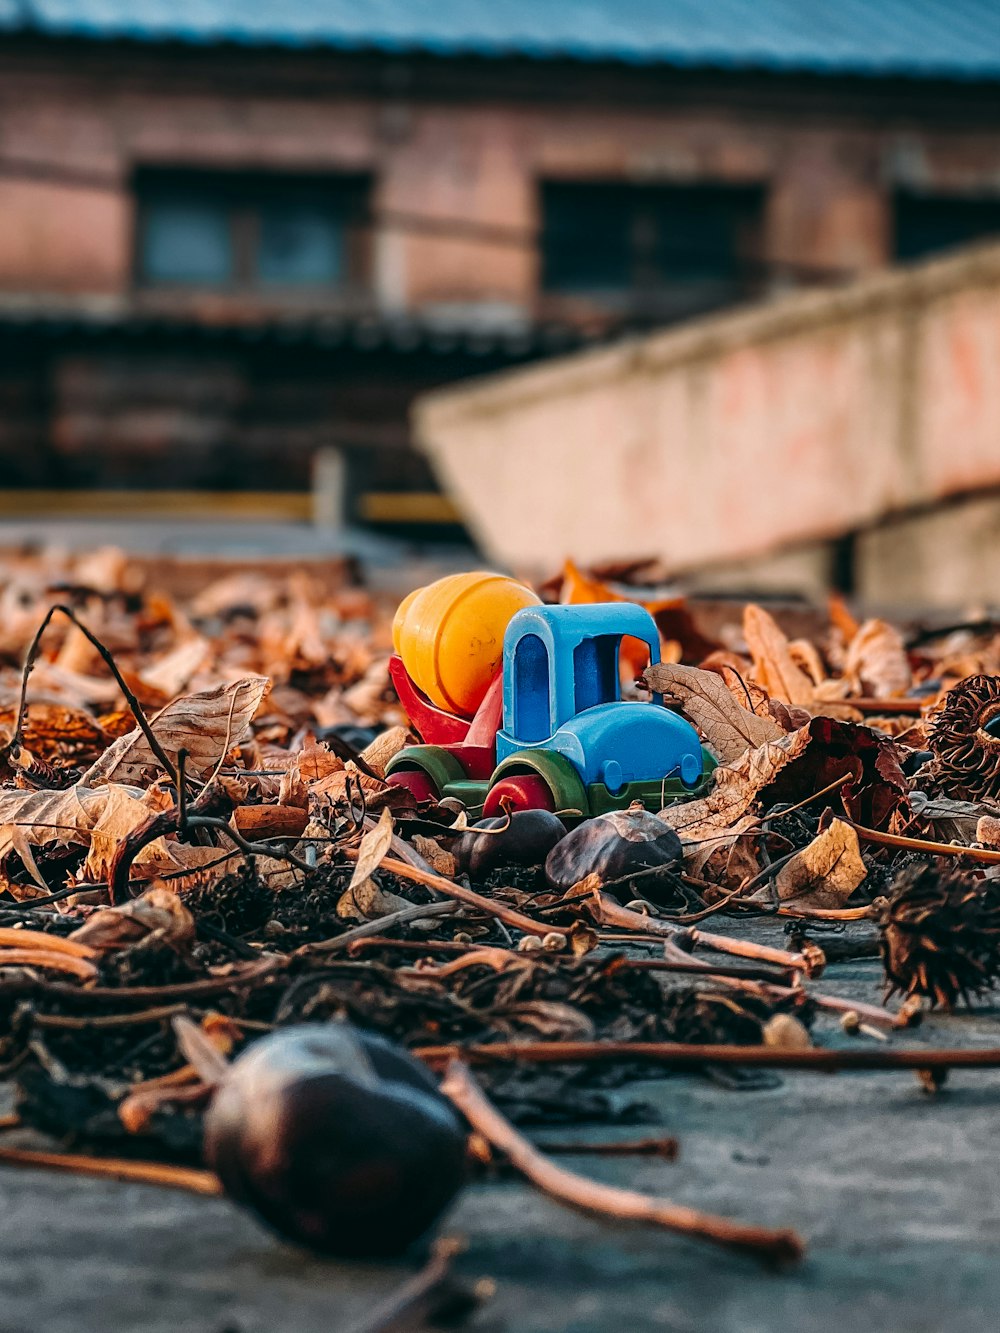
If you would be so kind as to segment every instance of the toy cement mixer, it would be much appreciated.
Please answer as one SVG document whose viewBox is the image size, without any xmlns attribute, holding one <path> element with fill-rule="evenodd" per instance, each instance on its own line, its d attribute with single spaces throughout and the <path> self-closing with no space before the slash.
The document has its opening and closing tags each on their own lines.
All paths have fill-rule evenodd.
<svg viewBox="0 0 1000 1333">
<path fill-rule="evenodd" d="M 715 763 L 688 722 L 663 707 L 659 694 L 646 703 L 621 700 L 620 649 L 625 636 L 647 646 L 651 664 L 659 660 L 659 634 L 650 613 L 635 603 L 544 606 L 531 590 L 509 578 L 482 571 L 446 577 L 409 595 L 400 605 L 393 627 L 394 649 L 389 672 L 412 727 L 424 743 L 401 750 L 388 765 L 387 781 L 410 790 L 419 801 L 456 797 L 470 810 L 488 816 L 510 809 L 545 809 L 567 815 L 595 815 L 639 801 L 655 810 L 671 799 L 692 794 Z"/>
</svg>

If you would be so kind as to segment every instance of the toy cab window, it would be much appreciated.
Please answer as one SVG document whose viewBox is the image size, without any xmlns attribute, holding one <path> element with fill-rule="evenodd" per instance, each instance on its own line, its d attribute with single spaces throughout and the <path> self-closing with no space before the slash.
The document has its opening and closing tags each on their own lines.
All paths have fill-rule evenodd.
<svg viewBox="0 0 1000 1333">
<path fill-rule="evenodd" d="M 764 192 L 760 188 L 723 185 L 660 186 L 610 182 L 550 182 L 541 186 L 542 239 L 542 286 L 546 293 L 622 317 L 632 323 L 680 318 L 752 296 L 759 281 Z"/>
<path fill-rule="evenodd" d="M 549 666 L 547 648 L 537 635 L 525 635 L 517 644 L 514 655 L 513 685 L 514 689 L 514 734 L 518 740 L 529 743 L 544 740 L 551 734 L 549 690 Z"/>
<path fill-rule="evenodd" d="M 575 711 L 580 712 L 588 708 L 617 700 L 620 696 L 619 683 L 619 636 L 599 636 L 586 639 L 577 644 L 573 653 L 575 704 Z"/>
<path fill-rule="evenodd" d="M 313 177 L 197 171 L 181 172 L 156 169 L 138 171 L 135 181 L 137 212 L 135 268 L 137 282 L 144 287 L 190 287 L 268 292 L 287 291 L 344 291 L 363 284 L 365 269 L 363 211 L 369 191 L 365 179 L 352 177 Z"/>
</svg>

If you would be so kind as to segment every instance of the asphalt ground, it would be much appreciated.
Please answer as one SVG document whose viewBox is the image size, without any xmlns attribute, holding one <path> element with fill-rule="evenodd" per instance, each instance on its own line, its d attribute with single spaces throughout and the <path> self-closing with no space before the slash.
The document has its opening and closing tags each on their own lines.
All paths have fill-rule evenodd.
<svg viewBox="0 0 1000 1333">
<path fill-rule="evenodd" d="M 516 1180 L 469 1186 L 440 1227 L 467 1242 L 456 1271 L 468 1279 L 490 1278 L 496 1290 L 461 1327 L 515 1333 L 671 1330 L 696 1333 L 899 1333 L 969 1333 L 1000 1328 L 1000 1170 L 997 1163 L 1000 1071 L 953 1072 L 941 1093 L 928 1097 L 911 1072 L 782 1075 L 769 1086 L 733 1089 L 704 1074 L 679 1074 L 628 1085 L 615 1095 L 652 1104 L 650 1124 L 559 1130 L 582 1140 L 668 1131 L 681 1139 L 680 1159 L 568 1157 L 560 1160 L 594 1176 L 748 1221 L 796 1228 L 808 1242 L 807 1257 L 795 1270 L 774 1274 L 739 1256 L 650 1229 L 620 1229 L 564 1211 Z M 319 1260 L 280 1243 L 229 1202 L 161 1189 L 0 1168 L 0 1329 L 4 1333 L 139 1329 L 160 1333 L 337 1333 L 351 1329 L 418 1266 L 417 1261 L 372 1266 Z M 998 1014 L 985 1010 L 927 1020 L 917 1031 L 893 1037 L 893 1045 L 1000 1046 Z M 833 966 L 822 979 L 822 989 L 858 1000 L 878 1000 L 879 964 L 869 960 Z M 815 1032 L 824 1044 L 874 1043 L 871 1038 L 847 1036 L 825 1018 Z M 778 928 L 766 923 L 752 928 L 756 937 L 779 944 Z"/>
</svg>

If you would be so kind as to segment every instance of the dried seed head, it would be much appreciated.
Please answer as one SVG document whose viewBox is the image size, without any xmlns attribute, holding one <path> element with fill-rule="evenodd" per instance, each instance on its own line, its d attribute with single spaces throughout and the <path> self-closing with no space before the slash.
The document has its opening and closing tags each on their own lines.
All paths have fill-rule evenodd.
<svg viewBox="0 0 1000 1333">
<path fill-rule="evenodd" d="M 979 800 L 1000 797 L 1000 677 L 979 675 L 966 678 L 948 692 L 942 707 L 931 726 L 927 742 L 934 757 L 922 774 L 929 786 L 947 796 L 958 799 Z"/>
<path fill-rule="evenodd" d="M 952 1007 L 959 1000 L 966 1002 L 990 988 L 1000 973 L 1000 886 L 996 881 L 980 880 L 965 872 L 941 871 L 936 864 L 915 863 L 905 868 L 894 881 L 881 920 L 881 951 L 887 979 L 886 993 L 928 997 L 932 1006 Z"/>
</svg>

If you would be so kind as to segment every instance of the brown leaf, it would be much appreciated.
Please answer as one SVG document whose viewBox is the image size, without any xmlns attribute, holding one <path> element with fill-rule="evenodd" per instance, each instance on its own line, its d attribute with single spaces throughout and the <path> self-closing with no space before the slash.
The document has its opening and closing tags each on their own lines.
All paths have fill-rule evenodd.
<svg viewBox="0 0 1000 1333">
<path fill-rule="evenodd" d="M 394 756 L 406 745 L 408 736 L 407 728 L 403 726 L 395 726 L 384 731 L 361 752 L 360 757 L 370 769 L 380 777 L 384 778 L 387 765 Z"/>
<path fill-rule="evenodd" d="M 417 853 L 424 859 L 434 872 L 451 878 L 457 874 L 457 863 L 454 855 L 440 846 L 436 839 L 415 833 L 412 839 L 413 846 Z"/>
<path fill-rule="evenodd" d="M 755 677 L 770 695 L 787 703 L 808 706 L 814 696 L 814 683 L 796 662 L 789 648 L 789 641 L 772 617 L 761 606 L 751 603 L 744 609 L 743 624 L 744 637 L 753 660 Z"/>
<path fill-rule="evenodd" d="M 393 818 L 389 810 L 384 809 L 376 825 L 365 834 L 359 848 L 358 857 L 348 888 L 353 889 L 373 874 L 390 849 L 394 832 Z"/>
<path fill-rule="evenodd" d="M 697 800 L 669 806 L 660 812 L 660 818 L 674 827 L 684 841 L 697 842 L 726 831 L 747 812 L 759 793 L 795 755 L 801 752 L 808 743 L 808 731 L 803 729 L 745 753 L 735 765 L 718 767 L 714 772 L 712 788 L 706 796 Z"/>
<path fill-rule="evenodd" d="M 89 917 L 86 923 L 71 934 L 69 938 L 101 951 L 111 951 L 126 947 L 153 934 L 176 947 L 193 940 L 195 931 L 194 919 L 175 892 L 163 888 L 153 888 L 123 906 L 99 910 Z"/>
<path fill-rule="evenodd" d="M 867 876 L 867 868 L 862 859 L 857 835 L 854 829 L 842 820 L 836 819 L 778 872 L 775 881 L 778 897 L 787 905 L 803 904 L 826 909 L 842 907 Z M 754 897 L 767 898 L 767 890 L 763 890 Z"/>
<path fill-rule="evenodd" d="M 12 851 L 18 854 L 35 882 L 42 888 L 48 888 L 35 863 L 32 848 L 53 847 L 87 846 L 93 829 L 111 797 L 112 789 L 107 786 L 91 788 L 81 783 L 65 791 L 0 791 L 0 862 Z M 141 795 L 141 791 L 133 790 L 128 794 L 135 799 Z"/>
<path fill-rule="evenodd" d="M 175 761 L 179 749 L 187 750 L 187 772 L 198 777 L 207 777 L 225 755 L 246 737 L 251 719 L 270 687 L 270 681 L 265 676 L 245 676 L 226 685 L 182 696 L 165 707 L 151 722 L 152 730 L 168 755 Z M 160 768 L 141 730 L 136 728 L 112 744 L 84 776 L 83 783 L 90 786 L 114 779 L 120 782 L 141 782 Z"/>
<path fill-rule="evenodd" d="M 739 705 L 722 679 L 715 673 L 692 667 L 662 664 L 647 667 L 644 677 L 651 689 L 678 703 L 722 763 L 726 765 L 737 760 L 749 749 L 755 749 L 769 741 L 778 739 L 784 732 L 769 716 L 760 716 Z"/>
<path fill-rule="evenodd" d="M 883 620 L 869 618 L 860 628 L 850 643 L 846 658 L 844 672 L 855 692 L 881 699 L 904 696 L 912 686 L 912 674 L 903 639 L 899 631 Z"/>
</svg>

